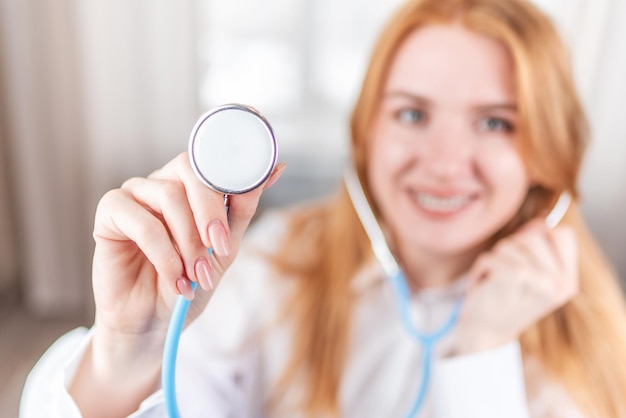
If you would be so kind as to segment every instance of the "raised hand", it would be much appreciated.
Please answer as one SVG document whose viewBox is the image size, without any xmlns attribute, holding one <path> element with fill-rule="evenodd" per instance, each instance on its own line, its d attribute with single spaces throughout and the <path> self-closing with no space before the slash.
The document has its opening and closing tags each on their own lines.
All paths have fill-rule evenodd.
<svg viewBox="0 0 626 418">
<path fill-rule="evenodd" d="M 285 165 L 279 163 L 264 186 L 244 194 L 230 196 L 228 215 L 225 208 L 223 195 L 210 189 L 198 180 L 190 165 L 187 153 L 182 153 L 163 167 L 144 178 L 133 178 L 103 196 L 96 211 L 94 233 L 96 245 L 93 263 L 93 284 L 96 307 L 96 317 L 93 339 L 80 367 L 70 391 L 85 416 L 117 416 L 130 413 L 157 386 L 161 358 L 168 322 L 178 294 L 194 300 L 189 311 L 189 321 L 195 319 L 207 304 L 222 275 L 235 258 L 241 240 L 256 210 L 262 191 L 273 184 L 283 172 Z M 102 409 L 97 397 L 103 398 L 103 393 L 116 397 L 115 405 Z M 191 289 L 191 280 L 200 284 L 195 296 Z M 209 255 L 206 248 L 213 248 L 213 254 Z"/>
<path fill-rule="evenodd" d="M 543 219 L 537 219 L 530 222 L 515 233 L 496 244 L 492 250 L 479 256 L 469 272 L 470 287 L 459 320 L 459 339 L 458 354 L 475 352 L 495 347 L 517 339 L 525 330 L 543 317 L 559 308 L 578 293 L 578 268 L 577 244 L 574 232 L 567 226 L 561 226 L 551 229 L 545 226 Z"/>
</svg>

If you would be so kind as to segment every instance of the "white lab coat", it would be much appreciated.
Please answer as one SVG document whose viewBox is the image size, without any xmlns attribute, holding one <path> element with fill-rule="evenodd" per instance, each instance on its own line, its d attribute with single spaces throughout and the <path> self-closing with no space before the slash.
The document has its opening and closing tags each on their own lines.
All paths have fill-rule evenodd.
<svg viewBox="0 0 626 418">
<path fill-rule="evenodd" d="M 179 349 L 177 377 L 178 402 L 182 417 L 241 418 L 269 417 L 278 418 L 302 416 L 292 410 L 267 411 L 264 406 L 271 395 L 271 390 L 289 358 L 292 330 L 287 322 L 267 328 L 273 322 L 290 290 L 290 279 L 275 277 L 266 261 L 254 250 L 273 251 L 285 229 L 287 213 L 281 212 L 265 216 L 252 227 L 236 260 L 227 273 L 206 310 L 183 333 Z M 416 395 L 421 373 L 421 347 L 407 336 L 400 323 L 394 295 L 378 263 L 365 267 L 353 281 L 352 290 L 356 297 L 351 348 L 341 382 L 339 397 L 342 418 L 404 417 Z M 533 395 L 527 395 L 521 352 L 517 342 L 478 354 L 456 357 L 445 356 L 455 348 L 455 331 L 437 345 L 427 399 L 418 418 L 516 418 L 581 417 L 561 388 L 545 379 L 533 382 Z M 28 377 L 20 404 L 20 418 L 77 418 L 81 415 L 67 390 L 92 333 L 83 327 L 64 335 L 43 355 Z M 431 290 L 412 296 L 411 305 L 414 322 L 423 330 L 436 328 L 446 319 L 460 291 L 459 284 L 446 289 Z M 162 393 L 158 390 L 143 402 L 132 418 L 166 417 Z M 292 384 L 287 399 L 296 400 L 303 393 L 300 385 Z"/>
</svg>

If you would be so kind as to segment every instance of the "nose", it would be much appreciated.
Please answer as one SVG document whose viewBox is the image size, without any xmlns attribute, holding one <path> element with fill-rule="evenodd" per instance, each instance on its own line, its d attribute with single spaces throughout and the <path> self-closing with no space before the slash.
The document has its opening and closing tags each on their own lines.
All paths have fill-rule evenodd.
<svg viewBox="0 0 626 418">
<path fill-rule="evenodd" d="M 430 175 L 439 180 L 449 180 L 468 175 L 472 171 L 473 149 L 471 136 L 461 128 L 449 124 L 437 127 L 425 141 L 422 155 L 423 159 L 421 163 L 423 168 Z"/>
</svg>

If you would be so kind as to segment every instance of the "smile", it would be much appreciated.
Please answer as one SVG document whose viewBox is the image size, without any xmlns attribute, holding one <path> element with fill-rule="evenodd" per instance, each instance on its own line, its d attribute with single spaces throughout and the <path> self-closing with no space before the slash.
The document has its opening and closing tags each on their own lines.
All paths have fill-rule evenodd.
<svg viewBox="0 0 626 418">
<path fill-rule="evenodd" d="M 457 212 L 469 205 L 473 199 L 470 195 L 462 195 L 440 196 L 435 195 L 422 192 L 418 192 L 414 194 L 415 200 L 420 207 L 426 211 L 444 214 L 449 214 Z"/>
</svg>

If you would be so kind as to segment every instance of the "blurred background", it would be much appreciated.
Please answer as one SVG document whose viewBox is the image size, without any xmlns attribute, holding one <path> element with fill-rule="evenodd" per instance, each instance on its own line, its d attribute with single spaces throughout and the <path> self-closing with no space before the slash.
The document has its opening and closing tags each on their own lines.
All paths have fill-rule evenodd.
<svg viewBox="0 0 626 418">
<path fill-rule="evenodd" d="M 16 416 L 19 394 L 27 372 L 46 347 L 62 333 L 78 325 L 91 325 L 93 310 L 90 281 L 92 219 L 99 197 L 131 176 L 144 176 L 186 148 L 189 133 L 198 116 L 213 106 L 229 102 L 243 102 L 259 108 L 273 124 L 279 143 L 280 160 L 288 162 L 286 174 L 262 199 L 262 209 L 318 197 L 334 190 L 347 155 L 347 118 L 363 75 L 370 49 L 381 25 L 401 0 L 182 0 L 0 1 L 0 377 L 0 417 Z M 600 243 L 623 279 L 626 275 L 626 129 L 623 99 L 626 95 L 626 3 L 621 0 L 535 0 L 554 19 L 571 50 L 577 83 L 592 124 L 593 141 L 585 162 L 581 183 L 584 213 Z"/>
</svg>

